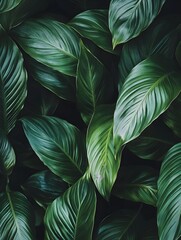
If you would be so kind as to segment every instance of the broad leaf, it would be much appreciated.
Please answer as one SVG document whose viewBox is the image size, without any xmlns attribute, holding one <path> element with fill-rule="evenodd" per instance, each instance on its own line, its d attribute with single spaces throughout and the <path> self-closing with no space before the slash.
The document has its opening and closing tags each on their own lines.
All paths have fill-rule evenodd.
<svg viewBox="0 0 181 240">
<path fill-rule="evenodd" d="M 136 211 L 124 210 L 120 211 L 120 209 L 117 213 L 113 213 L 105 218 L 100 224 L 96 240 L 111 240 L 115 239 L 124 240 L 135 240 L 139 239 L 139 230 L 142 223 L 142 221 L 140 215 L 139 216 L 140 210 Z"/>
<path fill-rule="evenodd" d="M 127 199 L 131 201 L 137 202 L 141 202 L 149 205 L 156 206 L 157 200 L 157 179 L 158 177 L 156 172 L 155 169 L 148 167 L 143 167 L 130 166 L 126 167 L 122 167 L 117 180 L 113 189 L 113 195 L 114 195 L 122 199 Z"/>
<path fill-rule="evenodd" d="M 115 158 L 114 152 L 113 135 L 113 118 L 114 106 L 110 105 L 105 105 L 97 108 L 97 109 L 93 117 L 89 126 L 87 137 L 87 151 L 90 170 L 93 180 L 97 188 L 100 193 L 104 198 L 109 199 L 110 194 L 114 183 L 116 179 L 118 170 L 120 165 L 120 160 Z"/>
<path fill-rule="evenodd" d="M 24 195 L 19 192 L 12 192 L 8 191 L 0 194 L 0 239 L 3 240 L 33 240 L 35 239 L 34 218 L 33 216 L 31 207 L 28 201 Z"/>
<path fill-rule="evenodd" d="M 36 19 L 27 21 L 22 24 L 13 31 L 14 36 L 16 40 L 20 45 L 26 53 L 39 62 L 55 70 L 67 75 L 74 76 L 76 75 L 76 71 L 79 54 L 79 39 L 74 31 L 68 26 L 64 24 L 54 20 L 43 18 L 45 19 Z"/>
<path fill-rule="evenodd" d="M 62 195 L 67 188 L 68 188 L 68 184 L 67 184 L 59 177 L 55 175 L 50 171 L 49 170 L 45 170 L 37 173 L 30 176 L 26 182 L 22 186 L 25 191 L 39 203 L 43 205 L 47 205 L 51 203 L 56 198 Z"/>
<path fill-rule="evenodd" d="M 4 172 L 3 173 L 8 175 L 11 174 L 13 167 L 14 167 L 16 158 L 14 150 L 7 138 L 7 137 L 3 135 L 0 132 L 0 172 Z"/>
<path fill-rule="evenodd" d="M 154 19 L 158 14 L 165 1 L 165 0 L 126 0 L 122 1 L 116 0 L 112 0 L 110 4 L 109 11 L 109 27 L 113 37 L 112 44 L 113 42 L 113 49 L 117 45 L 128 41 L 133 38 L 137 36 L 151 24 Z M 149 12 L 148 14 L 148 10 L 149 8 Z"/>
<path fill-rule="evenodd" d="M 90 39 L 92 41 L 98 46 L 104 50 L 112 53 L 113 52 L 112 47 L 112 37 L 110 31 L 108 27 L 108 10 L 96 9 L 94 10 L 88 10 L 84 12 L 82 12 L 73 18 L 69 24 L 72 27 L 81 35 L 86 38 Z"/>
<path fill-rule="evenodd" d="M 165 157 L 161 167 L 160 174 L 158 181 L 158 201 L 157 205 L 158 213 L 157 219 L 159 235 L 159 240 L 166 240 L 164 239 L 174 240 L 178 239 L 181 235 L 181 227 L 180 223 L 181 215 L 181 162 L 181 143 L 178 143 L 170 149 Z"/>
<path fill-rule="evenodd" d="M 96 207 L 96 196 L 94 187 L 90 179 L 86 175 L 82 178 L 66 191 L 63 196 L 56 199 L 48 208 L 45 216 L 45 220 L 46 238 L 44 239 L 51 240 L 53 239 L 56 240 L 62 239 L 67 240 L 77 240 L 81 239 L 92 240 L 92 233 L 94 224 L 94 220 Z"/>
<path fill-rule="evenodd" d="M 171 65 L 169 60 L 160 58 L 159 56 L 154 56 L 143 61 L 133 68 L 131 72 L 124 83 L 118 99 L 114 116 L 114 135 L 115 143 L 117 150 L 120 148 L 120 145 L 124 144 L 134 139 L 140 135 L 143 131 L 146 128 L 167 109 L 173 100 L 177 97 L 180 92 L 181 88 L 181 74 L 175 70 Z"/>
<path fill-rule="evenodd" d="M 4 12 L 10 11 L 10 10 L 14 8 L 19 4 L 20 4 L 22 0 L 7 0 L 9 1 L 5 0 L 1 0 L 0 3 L 0 14 Z"/>
<path fill-rule="evenodd" d="M 55 174 L 61 177 L 65 181 L 69 183 L 73 183 L 84 173 L 85 167 L 86 158 L 84 148 L 84 144 L 80 133 L 78 129 L 74 126 L 64 120 L 53 117 L 39 117 L 35 118 L 22 118 L 23 127 L 24 131 L 29 142 L 32 148 L 38 156 L 43 163 Z"/>
<path fill-rule="evenodd" d="M 26 97 L 26 86 L 27 74 L 23 64 L 23 59 L 21 54 L 18 48 L 14 42 L 7 36 L 5 32 L 0 25 L 0 83 L 0 131 L 4 132 L 5 135 L 12 130 L 16 122 L 18 114 L 23 107 L 24 101 Z"/>
</svg>

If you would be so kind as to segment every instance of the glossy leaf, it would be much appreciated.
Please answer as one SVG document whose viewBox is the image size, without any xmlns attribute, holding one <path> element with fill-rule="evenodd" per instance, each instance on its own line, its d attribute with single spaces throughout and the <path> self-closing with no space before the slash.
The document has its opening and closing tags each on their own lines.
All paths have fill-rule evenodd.
<svg viewBox="0 0 181 240">
<path fill-rule="evenodd" d="M 33 240 L 35 239 L 34 218 L 32 213 L 33 213 L 30 205 L 28 201 L 24 195 L 19 192 L 11 192 L 7 191 L 6 193 L 1 193 L 0 196 L 0 239 L 3 240 L 25 240 L 23 239 L 29 240 Z"/>
<path fill-rule="evenodd" d="M 25 22 L 18 27 L 13 31 L 15 39 L 20 45 L 26 53 L 39 62 L 57 71 L 67 75 L 74 76 L 76 75 L 76 71 L 79 54 L 79 39 L 74 31 L 68 26 L 64 24 L 54 20 L 44 18 L 44 19 L 29 20 Z"/>
<path fill-rule="evenodd" d="M 139 211 L 132 211 L 128 210 L 124 211 L 125 210 L 120 211 L 120 209 L 117 213 L 113 213 L 105 218 L 101 223 L 98 232 L 96 240 L 110 240 L 114 239 L 125 240 L 135 240 L 139 239 L 138 236 L 138 231 L 142 222 L 141 217 L 140 219 Z"/>
<path fill-rule="evenodd" d="M 0 132 L 0 172 L 4 172 L 3 173 L 8 175 L 11 174 L 13 168 L 15 164 L 16 158 L 14 150 L 7 138 L 7 137 L 3 135 Z"/>
<path fill-rule="evenodd" d="M 26 88 L 27 74 L 23 64 L 23 59 L 21 54 L 18 48 L 14 42 L 9 38 L 0 25 L 0 67 L 1 65 L 0 72 L 0 131 L 4 132 L 5 135 L 12 130 L 16 122 L 18 115 L 23 107 L 26 96 Z"/>
<path fill-rule="evenodd" d="M 165 1 L 165 0 L 126 0 L 122 1 L 116 0 L 112 0 L 110 4 L 109 11 L 109 27 L 113 37 L 112 44 L 113 42 L 113 49 L 117 45 L 128 41 L 133 38 L 137 36 L 150 25 L 155 18 L 159 13 Z M 149 13 L 148 11 L 149 8 Z"/>
<path fill-rule="evenodd" d="M 97 108 L 97 109 L 93 117 L 89 126 L 87 137 L 87 151 L 90 170 L 93 180 L 97 188 L 100 193 L 104 198 L 109 199 L 110 194 L 114 183 L 116 179 L 118 170 L 120 165 L 120 160 L 115 158 L 114 152 L 113 135 L 113 118 L 114 106 L 110 105 L 105 105 Z"/>
<path fill-rule="evenodd" d="M 1 0 L 0 3 L 0 14 L 4 12 L 6 12 L 14 8 L 19 4 L 20 4 L 22 0 L 7 0 L 9 1 L 5 0 Z"/>
<path fill-rule="evenodd" d="M 118 178 L 113 189 L 113 190 L 112 194 L 122 199 L 125 199 L 136 202 L 141 202 L 149 205 L 156 206 L 157 200 L 157 180 L 158 176 L 155 169 L 148 167 L 143 167 L 130 166 L 126 167 L 122 167 Z"/>
<path fill-rule="evenodd" d="M 119 149 L 121 145 L 129 142 L 139 136 L 143 131 L 146 128 L 167 109 L 173 100 L 177 97 L 180 92 L 181 88 L 180 73 L 176 71 L 167 59 L 163 59 L 157 56 L 154 56 L 143 61 L 134 68 L 129 75 L 123 85 L 122 90 L 118 99 L 114 116 L 114 136 L 116 148 Z"/>
<path fill-rule="evenodd" d="M 39 117 L 35 118 L 22 118 L 23 127 L 24 131 L 29 142 L 32 148 L 37 155 L 44 164 L 55 174 L 61 177 L 65 181 L 69 183 L 73 183 L 84 173 L 85 167 L 86 158 L 85 156 L 84 145 L 82 141 L 81 135 L 78 129 L 74 126 L 64 120 L 53 117 Z"/>
<path fill-rule="evenodd" d="M 158 214 L 157 218 L 159 237 L 160 240 L 168 239 L 171 240 L 179 239 L 181 235 L 180 217 L 181 217 L 181 173 L 181 143 L 178 143 L 171 148 L 168 152 L 164 159 L 161 167 L 160 174 L 158 181 L 158 197 L 157 210 L 158 208 L 157 214 Z"/>
<path fill-rule="evenodd" d="M 81 35 L 86 38 L 90 39 L 92 41 L 98 46 L 104 50 L 112 53 L 113 52 L 112 47 L 112 38 L 108 25 L 108 11 L 106 10 L 98 9 L 94 9 L 92 10 L 88 10 L 79 14 L 72 19 L 69 24 L 72 27 Z"/>
<path fill-rule="evenodd" d="M 46 235 L 45 239 L 50 240 L 54 239 L 55 240 L 63 239 L 66 240 L 77 240 L 81 239 L 92 240 L 92 233 L 94 224 L 94 220 L 96 207 L 96 196 L 95 192 L 94 187 L 90 179 L 86 176 L 84 176 L 70 188 L 65 192 L 63 196 L 56 199 L 48 208 L 46 212 L 45 219 L 45 223 Z"/>
</svg>

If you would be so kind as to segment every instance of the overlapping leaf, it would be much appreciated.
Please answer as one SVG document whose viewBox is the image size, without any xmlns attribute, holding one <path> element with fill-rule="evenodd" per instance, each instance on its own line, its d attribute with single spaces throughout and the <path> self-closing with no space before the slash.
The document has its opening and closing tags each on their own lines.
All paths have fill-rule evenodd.
<svg viewBox="0 0 181 240">
<path fill-rule="evenodd" d="M 39 117 L 35 118 L 22 118 L 23 127 L 24 131 L 29 142 L 32 148 L 38 156 L 43 163 L 55 174 L 59 176 L 64 180 L 69 183 L 73 183 L 84 173 L 86 160 L 85 149 L 80 132 L 76 127 L 64 120 L 53 117 Z"/>
<path fill-rule="evenodd" d="M 166 239 L 173 240 L 179 239 L 181 235 L 181 228 L 180 224 L 181 214 L 181 161 L 181 143 L 178 143 L 171 148 L 168 152 L 164 159 L 161 167 L 160 174 L 158 181 L 158 205 L 157 203 L 158 214 L 157 221 L 158 223 L 159 239 L 162 240 Z"/>
<path fill-rule="evenodd" d="M 113 48 L 117 45 L 121 43 L 127 42 L 129 40 L 137 36 L 151 24 L 154 19 L 158 14 L 165 1 L 166 0 L 126 0 L 122 1 L 116 0 L 112 0 L 110 4 L 109 11 L 109 27 L 113 37 L 112 44 L 113 42 Z"/>
<path fill-rule="evenodd" d="M 0 239 L 3 240 L 34 240 L 35 238 L 34 218 L 32 210 L 30 205 L 28 201 L 24 195 L 19 192 L 12 192 L 8 191 L 5 193 L 1 193 L 0 196 Z"/>
<path fill-rule="evenodd" d="M 135 67 L 133 69 L 127 78 L 123 85 L 122 90 L 118 99 L 114 116 L 114 127 L 113 131 L 114 135 L 115 145 L 117 149 L 117 152 L 120 147 L 120 145 L 124 144 L 134 139 L 140 135 L 144 129 L 150 125 L 155 119 L 167 109 L 173 100 L 177 97 L 180 92 L 181 88 L 181 74 L 175 70 L 170 64 L 169 60 L 154 56 L 143 61 Z"/>
<path fill-rule="evenodd" d="M 95 212 L 96 206 L 96 196 L 94 187 L 90 179 L 86 176 L 84 176 L 70 188 L 65 192 L 63 196 L 56 199 L 48 208 L 45 216 L 46 240 L 53 240 L 51 239 L 57 240 L 61 239 L 68 240 L 77 240 L 81 239 L 92 240 L 92 234 L 94 223 Z"/>
<path fill-rule="evenodd" d="M 43 64 L 55 70 L 67 75 L 74 76 L 76 75 L 76 71 L 79 54 L 80 49 L 79 46 L 79 39 L 74 31 L 68 26 L 64 24 L 54 20 L 44 18 L 44 19 L 29 20 L 25 22 L 15 29 L 13 32 L 16 40 L 27 54 L 28 54 L 33 58 Z"/>
<path fill-rule="evenodd" d="M 0 130 L 6 134 L 11 131 L 15 124 L 17 119 L 17 117 L 23 107 L 24 102 L 26 97 L 26 86 L 27 74 L 23 64 L 23 59 L 21 54 L 18 48 L 14 42 L 7 36 L 5 32 L 0 25 L 0 83 Z"/>
<path fill-rule="evenodd" d="M 22 0 L 7 0 L 9 1 L 5 0 L 1 0 L 0 3 L 0 14 L 4 12 L 6 12 L 14 8 L 19 4 L 20 4 Z"/>
</svg>

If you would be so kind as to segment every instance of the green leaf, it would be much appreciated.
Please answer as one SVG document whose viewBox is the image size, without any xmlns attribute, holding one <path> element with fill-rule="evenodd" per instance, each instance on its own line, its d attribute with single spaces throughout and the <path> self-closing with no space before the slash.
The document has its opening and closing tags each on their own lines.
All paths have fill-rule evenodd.
<svg viewBox="0 0 181 240">
<path fill-rule="evenodd" d="M 138 228 L 139 230 L 142 223 L 139 213 L 140 213 L 140 211 L 120 210 L 116 213 L 113 213 L 105 218 L 100 224 L 96 240 L 111 240 L 115 239 L 124 240 L 135 240 L 139 239 L 138 236 Z"/>
<path fill-rule="evenodd" d="M 0 129 L 5 135 L 12 130 L 16 122 L 18 115 L 23 107 L 27 92 L 26 89 L 27 78 L 27 74 L 23 64 L 23 59 L 21 54 L 15 43 L 7 36 L 5 32 L 0 25 L 0 81 Z"/>
<path fill-rule="evenodd" d="M 111 85 L 109 89 L 110 83 L 106 83 L 105 77 L 106 71 L 104 65 L 87 49 L 81 43 L 81 50 L 77 71 L 77 103 L 85 123 L 89 123 L 94 113 L 97 106 L 101 104 L 105 103 L 109 100 L 109 96 L 112 92 L 112 90 Z"/>
<path fill-rule="evenodd" d="M 79 14 L 72 19 L 69 24 L 72 27 L 82 36 L 89 39 L 95 43 L 98 46 L 104 50 L 113 53 L 112 46 L 112 38 L 108 25 L 108 11 L 106 10 L 98 9 L 94 9 L 92 10 L 88 10 Z"/>
<path fill-rule="evenodd" d="M 37 155 L 44 164 L 55 174 L 61 177 L 65 181 L 69 183 L 73 183 L 84 173 L 85 167 L 86 157 L 84 149 L 84 144 L 82 140 L 82 136 L 77 128 L 64 120 L 53 117 L 43 116 L 45 117 L 27 118 L 22 118 L 23 127 L 24 131 L 29 142 L 32 148 Z"/>
<path fill-rule="evenodd" d="M 114 127 L 113 132 L 115 141 L 115 145 L 118 150 L 121 145 L 129 142 L 139 136 L 143 131 L 146 128 L 167 109 L 173 100 L 177 97 L 180 92 L 181 88 L 181 74 L 174 69 L 171 65 L 169 60 L 161 58 L 160 56 L 155 56 L 147 59 L 143 61 L 133 68 L 131 72 L 123 85 L 122 90 L 118 99 L 114 116 Z"/>
<path fill-rule="evenodd" d="M 125 199 L 136 202 L 141 202 L 149 205 L 156 206 L 157 200 L 157 179 L 158 177 L 156 172 L 154 168 L 149 167 L 135 166 L 129 166 L 127 167 L 122 167 L 117 180 L 113 189 L 113 195 L 114 195 L 122 199 Z"/>
<path fill-rule="evenodd" d="M 3 172 L 8 175 L 11 174 L 13 168 L 15 164 L 16 158 L 14 150 L 7 138 L 7 137 L 3 135 L 0 132 L 0 172 Z"/>
<path fill-rule="evenodd" d="M 68 187 L 68 185 L 59 177 L 55 175 L 50 171 L 49 170 L 45 170 L 34 174 L 29 177 L 26 182 L 22 186 L 25 191 L 39 203 L 42 205 L 47 205 L 53 202 L 54 199 L 60 196 L 61 196 Z"/>
<path fill-rule="evenodd" d="M 22 0 L 7 0 L 9 1 L 5 0 L 1 0 L 0 3 L 0 14 L 4 12 L 10 11 L 10 10 L 14 8 L 22 2 Z"/>
<path fill-rule="evenodd" d="M 0 239 L 3 240 L 34 240 L 35 238 L 35 232 L 32 211 L 31 207 L 28 201 L 24 195 L 19 192 L 14 192 L 6 191 L 5 193 L 1 193 L 0 196 Z"/>
<path fill-rule="evenodd" d="M 115 158 L 114 152 L 113 135 L 113 118 L 114 106 L 110 105 L 105 105 L 97 108 L 95 113 L 90 123 L 87 135 L 87 151 L 90 170 L 93 180 L 99 192 L 102 196 L 108 200 L 114 183 L 116 179 L 118 170 L 120 165 L 120 160 Z"/>
<path fill-rule="evenodd" d="M 181 166 L 181 143 L 178 143 L 171 148 L 168 152 L 164 159 L 161 167 L 160 174 L 158 181 L 158 197 L 157 210 L 158 208 L 157 214 L 157 218 L 159 237 L 160 240 L 166 240 L 164 239 L 174 240 L 178 239 L 181 235 L 181 228 L 180 224 L 181 214 Z"/>
<path fill-rule="evenodd" d="M 160 11 L 165 1 L 166 0 L 126 0 L 122 1 L 116 0 L 112 0 L 110 4 L 109 11 L 109 27 L 113 37 L 112 44 L 113 42 L 113 49 L 117 45 L 128 41 L 133 38 L 137 36 L 151 24 Z M 149 10 L 149 15 L 148 12 L 148 8 Z"/>
<path fill-rule="evenodd" d="M 22 24 L 13 31 L 14 36 L 16 40 L 26 53 L 39 62 L 61 73 L 72 76 L 76 76 L 76 71 L 79 54 L 80 49 L 79 44 L 79 39 L 74 31 L 68 26 L 64 24 L 54 20 L 43 18 L 45 19 L 36 19 L 27 21 Z"/>
<path fill-rule="evenodd" d="M 55 240 L 63 239 L 66 240 L 77 240 L 81 239 L 92 240 L 92 234 L 94 223 L 95 214 L 96 206 L 96 196 L 94 187 L 90 179 L 87 178 L 87 176 L 84 176 L 70 188 L 65 192 L 63 196 L 56 199 L 48 208 L 46 212 L 45 219 L 45 223 L 46 235 L 45 239 L 50 240 L 54 239 Z"/>
</svg>

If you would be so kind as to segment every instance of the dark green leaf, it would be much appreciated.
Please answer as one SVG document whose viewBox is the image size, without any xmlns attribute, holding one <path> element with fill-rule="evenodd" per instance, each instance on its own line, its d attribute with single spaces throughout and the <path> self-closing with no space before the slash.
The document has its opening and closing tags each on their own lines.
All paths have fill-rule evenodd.
<svg viewBox="0 0 181 240">
<path fill-rule="evenodd" d="M 84 146 L 81 135 L 78 129 L 74 126 L 64 120 L 53 117 L 39 117 L 35 118 L 22 118 L 23 127 L 24 131 L 29 142 L 32 148 L 38 156 L 43 163 L 55 174 L 59 176 L 64 180 L 69 183 L 73 183 L 84 173 L 86 157 L 84 153 Z"/>
<path fill-rule="evenodd" d="M 154 206 L 156 206 L 157 200 L 157 179 L 158 177 L 156 172 L 155 169 L 148 167 L 142 167 L 131 166 L 127 167 L 122 167 L 118 178 L 113 189 L 113 194 L 118 197 L 122 199 L 127 199 L 131 201 L 138 202 L 140 202 Z"/>
<path fill-rule="evenodd" d="M 10 10 L 14 8 L 21 3 L 22 0 L 7 0 L 9 1 L 5 0 L 1 0 L 0 3 L 0 14 L 4 12 L 10 11 Z"/>
<path fill-rule="evenodd" d="M 109 27 L 113 37 L 112 44 L 113 42 L 113 48 L 117 45 L 128 41 L 133 38 L 137 36 L 151 24 L 154 19 L 158 14 L 165 1 L 166 0 L 126 0 L 122 1 L 116 0 L 112 0 L 110 4 L 109 11 Z M 149 13 L 148 11 L 149 8 Z"/>
<path fill-rule="evenodd" d="M 81 239 L 92 240 L 92 232 L 94 224 L 94 220 L 96 207 L 96 196 L 95 192 L 94 187 L 90 179 L 86 175 L 82 178 L 66 191 L 63 196 L 56 199 L 48 208 L 45 216 L 46 240 L 57 240 L 61 239 L 68 240 L 79 240 Z"/>
<path fill-rule="evenodd" d="M 136 65 L 131 72 L 123 85 L 120 95 L 118 99 L 114 117 L 114 127 L 113 131 L 114 135 L 115 143 L 117 150 L 120 148 L 120 145 L 124 144 L 134 139 L 140 135 L 143 131 L 146 128 L 167 109 L 173 100 L 177 97 L 180 92 L 181 88 L 181 74 L 175 70 L 171 65 L 169 60 L 160 58 L 159 56 L 155 56 L 147 59 Z"/>
<path fill-rule="evenodd" d="M 79 39 L 74 31 L 68 26 L 64 24 L 54 20 L 43 18 L 45 19 L 36 19 L 27 21 L 22 24 L 13 31 L 15 39 L 20 45 L 26 53 L 39 62 L 55 70 L 67 75 L 74 76 L 76 75 L 76 71 L 79 54 Z"/>
<path fill-rule="evenodd" d="M 23 65 L 23 59 L 21 54 L 15 43 L 7 36 L 5 32 L 0 25 L 0 131 L 3 131 L 5 135 L 12 130 L 16 122 L 18 114 L 23 107 L 24 101 L 26 97 L 26 86 L 27 74 L 25 69 Z"/>
<path fill-rule="evenodd" d="M 93 117 L 89 126 L 87 137 L 87 151 L 90 170 L 93 180 L 97 188 L 100 193 L 104 198 L 109 199 L 110 194 L 114 183 L 116 179 L 118 170 L 120 165 L 120 160 L 115 158 L 114 154 L 113 133 L 113 118 L 114 106 L 110 105 L 105 105 L 97 108 L 97 109 Z"/>
<path fill-rule="evenodd" d="M 181 215 L 181 162 L 181 143 L 178 143 L 171 148 L 168 152 L 164 159 L 161 167 L 160 174 L 158 181 L 158 204 L 157 202 L 158 215 L 157 219 L 158 225 L 159 239 L 162 240 L 168 239 L 170 240 L 174 240 L 178 239 L 181 235 L 181 227 L 180 223 Z"/>
<path fill-rule="evenodd" d="M 6 193 L 1 193 L 0 196 L 0 239 L 3 240 L 34 240 L 35 238 L 35 231 L 34 226 L 31 206 L 25 196 L 19 192 L 11 192 L 7 191 Z"/>
</svg>

